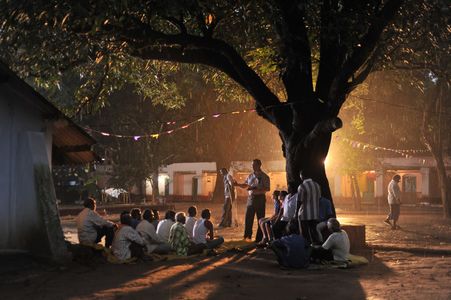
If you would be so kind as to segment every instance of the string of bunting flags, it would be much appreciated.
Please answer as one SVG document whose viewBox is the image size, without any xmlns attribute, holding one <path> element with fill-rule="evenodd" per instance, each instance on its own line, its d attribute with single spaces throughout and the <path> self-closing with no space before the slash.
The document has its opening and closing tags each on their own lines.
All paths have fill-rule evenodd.
<svg viewBox="0 0 451 300">
<path fill-rule="evenodd" d="M 89 132 L 99 134 L 103 136 L 121 138 L 127 138 L 132 139 L 136 141 L 143 138 L 153 138 L 157 139 L 163 135 L 168 135 L 173 133 L 187 128 L 196 123 L 201 122 L 207 118 L 217 118 L 224 115 L 232 115 L 250 112 L 256 112 L 256 109 L 245 109 L 243 110 L 238 110 L 226 112 L 216 113 L 211 115 L 195 116 L 199 117 L 193 121 L 184 124 L 178 127 L 174 128 L 164 131 L 146 134 L 136 135 L 131 135 L 117 134 L 93 129 L 89 127 L 85 127 L 83 128 Z M 401 155 L 407 158 L 414 157 L 410 154 L 425 153 L 429 150 L 421 149 L 396 149 L 373 145 L 371 144 L 358 141 L 339 136 L 335 136 L 336 141 L 340 140 L 346 142 L 354 148 L 360 148 L 364 150 L 368 149 L 375 150 L 380 150 L 393 152 Z M 165 121 L 164 124 L 169 125 L 174 125 L 181 121 Z M 293 103 L 284 103 L 281 105 L 266 106 L 264 109 L 272 108 L 274 106 L 281 106 L 290 105 Z"/>
<path fill-rule="evenodd" d="M 335 136 L 336 141 L 337 140 L 341 140 L 347 143 L 353 147 L 354 148 L 360 148 L 364 150 L 368 149 L 375 150 L 380 150 L 393 152 L 401 155 L 405 157 L 406 158 L 410 158 L 414 157 L 410 154 L 425 153 L 429 152 L 427 151 L 429 150 L 421 149 L 396 149 L 378 146 L 354 140 L 339 136 Z"/>
<path fill-rule="evenodd" d="M 168 135 L 183 129 L 185 129 L 196 123 L 201 122 L 208 117 L 215 118 L 225 115 L 229 114 L 233 115 L 238 114 L 250 112 L 256 112 L 256 109 L 245 109 L 243 110 L 239 110 L 227 112 L 217 113 L 210 115 L 199 116 L 196 120 L 186 123 L 178 127 L 174 128 L 164 131 L 146 134 L 136 135 L 131 135 L 117 134 L 93 129 L 89 127 L 83 127 L 86 131 L 98 134 L 104 136 L 120 138 L 127 138 L 132 139 L 136 141 L 143 138 L 153 138 L 157 139 L 163 135 Z M 175 125 L 179 121 L 167 121 L 163 124 L 170 125 Z"/>
</svg>

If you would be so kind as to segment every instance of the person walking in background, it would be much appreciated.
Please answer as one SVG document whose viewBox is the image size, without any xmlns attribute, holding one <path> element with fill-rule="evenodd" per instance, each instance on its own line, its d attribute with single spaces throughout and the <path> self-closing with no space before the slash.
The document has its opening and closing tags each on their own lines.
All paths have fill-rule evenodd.
<svg viewBox="0 0 451 300">
<path fill-rule="evenodd" d="M 232 204 L 235 200 L 234 180 L 232 176 L 228 172 L 226 168 L 221 168 L 220 172 L 223 177 L 224 187 L 224 199 L 223 212 L 221 220 L 218 227 L 231 227 L 232 223 Z"/>
<path fill-rule="evenodd" d="M 258 220 L 265 217 L 265 208 L 266 202 L 265 193 L 270 190 L 270 177 L 262 171 L 261 167 L 262 163 L 259 159 L 254 159 L 252 163 L 253 172 L 249 175 L 244 183 L 235 185 L 242 188 L 246 188 L 248 192 L 248 197 L 245 218 L 245 224 L 244 239 L 248 241 L 252 241 L 252 231 L 255 214 Z M 256 243 L 260 242 L 263 237 L 262 230 L 258 227 L 256 238 Z"/>
<path fill-rule="evenodd" d="M 387 217 L 383 222 L 388 225 L 393 229 L 397 229 L 401 228 L 396 224 L 399 218 L 400 212 L 400 206 L 401 202 L 400 197 L 401 192 L 398 184 L 402 177 L 397 174 L 393 176 L 393 177 L 388 186 L 388 202 L 390 209 L 390 211 Z M 393 222 L 391 224 L 390 220 Z"/>
</svg>

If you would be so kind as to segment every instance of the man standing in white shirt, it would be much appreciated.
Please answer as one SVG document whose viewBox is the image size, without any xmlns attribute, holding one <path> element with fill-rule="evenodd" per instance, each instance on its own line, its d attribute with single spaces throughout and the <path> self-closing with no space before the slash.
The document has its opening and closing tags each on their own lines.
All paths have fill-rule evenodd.
<svg viewBox="0 0 451 300">
<path fill-rule="evenodd" d="M 399 185 L 397 184 L 399 183 L 401 179 L 400 175 L 396 174 L 397 175 L 394 175 L 388 186 L 388 203 L 390 207 L 390 211 L 387 217 L 384 221 L 387 225 L 391 226 L 392 229 L 398 229 L 399 227 L 397 224 L 398 218 L 399 220 L 400 210 L 400 203 L 401 205 L 400 194 L 401 194 Z M 389 221 L 392 220 L 393 224 Z"/>
<path fill-rule="evenodd" d="M 120 217 L 121 226 L 117 231 L 114 237 L 112 245 L 112 251 L 115 257 L 122 261 L 128 260 L 132 257 L 140 257 L 143 253 L 144 241 L 137 231 L 131 227 L 132 216 L 128 213 L 123 213 Z"/>
<path fill-rule="evenodd" d="M 114 230 L 118 226 L 114 223 L 104 219 L 96 211 L 96 203 L 95 199 L 91 198 L 87 198 L 84 202 L 84 208 L 79 214 L 76 219 L 79 243 L 86 245 L 93 245 L 99 243 L 105 235 L 105 247 L 108 248 L 111 246 L 114 236 Z"/>
<path fill-rule="evenodd" d="M 254 221 L 254 216 L 256 215 L 258 220 L 265 217 L 265 210 L 266 200 L 265 193 L 270 190 L 270 177 L 262 171 L 261 167 L 262 163 L 259 159 L 254 159 L 252 163 L 253 172 L 249 175 L 244 183 L 235 185 L 242 188 L 246 188 L 248 191 L 248 197 L 245 218 L 245 224 L 244 239 L 251 242 L 252 233 L 252 229 Z M 260 228 L 258 228 L 255 242 L 260 242 L 263 237 L 263 234 Z"/>
</svg>

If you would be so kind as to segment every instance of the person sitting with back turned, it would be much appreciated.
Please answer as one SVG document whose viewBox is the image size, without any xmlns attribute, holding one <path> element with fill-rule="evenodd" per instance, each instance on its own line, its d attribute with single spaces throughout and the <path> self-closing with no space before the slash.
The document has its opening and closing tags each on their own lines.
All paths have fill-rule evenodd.
<svg viewBox="0 0 451 300">
<path fill-rule="evenodd" d="M 170 229 L 175 222 L 175 212 L 171 210 L 168 210 L 165 215 L 165 219 L 159 222 L 157 228 L 156 232 L 161 238 L 163 240 L 167 242 L 169 238 L 169 233 Z"/>
<path fill-rule="evenodd" d="M 317 232 L 316 227 L 319 222 L 319 200 L 321 196 L 321 189 L 319 184 L 312 179 L 306 171 L 300 171 L 300 178 L 302 182 L 298 188 L 298 195 L 297 214 L 299 226 L 299 230 L 309 244 L 319 244 L 319 238 Z"/>
<path fill-rule="evenodd" d="M 270 243 L 269 246 L 274 252 L 276 254 L 278 262 L 282 267 L 297 268 L 304 268 L 308 266 L 309 262 L 309 247 L 306 242 L 302 235 L 296 234 L 298 228 L 296 223 L 290 223 L 288 231 L 289 235 L 281 237 L 281 238 Z"/>
<path fill-rule="evenodd" d="M 157 229 L 159 221 L 160 221 L 160 217 L 159 212 L 157 209 L 152 209 L 153 216 L 152 219 L 153 220 L 152 223 L 154 225 L 155 229 Z"/>
<path fill-rule="evenodd" d="M 205 244 L 208 249 L 212 249 L 217 247 L 223 243 L 224 243 L 224 239 L 222 237 L 214 238 L 214 231 L 212 222 L 210 221 L 211 213 L 209 209 L 204 209 L 201 213 L 201 219 L 196 222 L 194 226 L 193 233 L 193 242 L 196 244 Z"/>
<path fill-rule="evenodd" d="M 132 218 L 132 222 L 131 224 L 132 228 L 136 229 L 137 225 L 141 222 L 142 218 L 142 216 L 140 208 L 132 208 L 130 212 Z"/>
<path fill-rule="evenodd" d="M 144 241 L 136 230 L 131 227 L 131 222 L 132 218 L 129 213 L 122 213 L 120 217 L 121 226 L 120 227 L 115 234 L 112 246 L 112 252 L 117 259 L 121 261 L 124 261 L 133 257 L 142 257 L 143 253 L 143 249 L 145 244 Z"/>
<path fill-rule="evenodd" d="M 151 210 L 146 209 L 143 214 L 143 219 L 138 225 L 136 229 L 143 239 L 146 245 L 147 253 L 166 254 L 172 250 L 168 242 L 164 241 L 160 236 L 156 234 L 155 228 L 152 223 L 152 219 L 153 215 Z"/>
<path fill-rule="evenodd" d="M 171 226 L 169 237 L 169 243 L 172 248 L 176 253 L 177 255 L 186 256 L 188 255 L 190 245 L 190 241 L 186 230 L 184 226 L 186 219 L 185 215 L 182 211 L 176 214 L 176 223 Z"/>
<path fill-rule="evenodd" d="M 327 226 L 331 234 L 324 243 L 320 246 L 313 246 L 311 257 L 313 260 L 342 261 L 347 261 L 349 256 L 350 250 L 350 242 L 347 233 L 342 229 L 338 220 L 334 218 L 330 218 L 327 222 Z"/>
<path fill-rule="evenodd" d="M 118 227 L 116 224 L 110 221 L 103 219 L 96 211 L 96 202 L 94 198 L 87 198 L 84 202 L 84 208 L 79 214 L 76 219 L 79 243 L 86 245 L 92 245 L 96 244 L 100 242 L 103 236 L 105 236 L 105 247 L 108 248 L 111 246 L 114 236 L 114 229 Z"/>
<path fill-rule="evenodd" d="M 188 209 L 188 216 L 184 225 L 188 235 L 188 236 L 191 242 L 193 238 L 193 232 L 194 224 L 196 223 L 197 219 L 196 217 L 197 213 L 197 207 L 195 206 L 190 206 Z"/>
</svg>

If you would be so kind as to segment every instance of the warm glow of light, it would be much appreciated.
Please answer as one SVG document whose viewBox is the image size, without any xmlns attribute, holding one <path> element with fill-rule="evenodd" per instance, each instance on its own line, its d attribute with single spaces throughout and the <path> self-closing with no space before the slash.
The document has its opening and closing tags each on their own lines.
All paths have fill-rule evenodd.
<svg viewBox="0 0 451 300">
<path fill-rule="evenodd" d="M 330 156 L 328 155 L 325 159 L 323 163 L 324 163 L 325 167 L 326 168 L 330 167 Z"/>
</svg>

